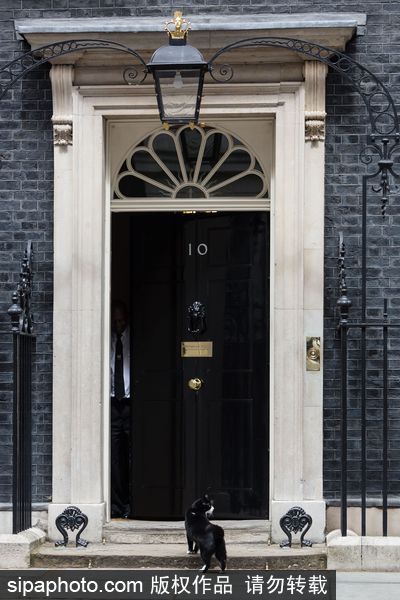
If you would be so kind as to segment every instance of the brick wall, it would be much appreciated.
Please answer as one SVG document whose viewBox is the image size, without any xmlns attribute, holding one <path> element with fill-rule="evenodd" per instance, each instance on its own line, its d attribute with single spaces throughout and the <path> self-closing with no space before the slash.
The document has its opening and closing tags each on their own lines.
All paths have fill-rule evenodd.
<svg viewBox="0 0 400 600">
<path fill-rule="evenodd" d="M 19 264 L 27 238 L 34 241 L 36 267 L 33 302 L 38 338 L 36 367 L 34 375 L 34 413 L 33 460 L 34 501 L 47 501 L 51 494 L 51 421 L 52 285 L 52 165 L 51 98 L 47 67 L 28 75 L 0 105 L 0 152 L 4 157 L 0 178 L 0 392 L 0 502 L 9 502 L 11 486 L 11 344 L 7 311 L 18 278 Z M 365 110 L 358 96 L 335 74 L 328 75 L 328 124 L 326 168 L 327 176 L 326 192 L 325 377 L 325 493 L 328 498 L 337 497 L 339 474 L 339 393 L 338 348 L 335 336 L 336 267 L 338 230 L 342 230 L 348 243 L 350 295 L 357 306 L 359 279 L 357 256 L 360 245 L 359 154 L 367 129 Z M 323 12 L 366 12 L 368 16 L 366 33 L 349 44 L 349 53 L 382 78 L 394 94 L 399 94 L 400 2 L 390 1 L 336 2 L 334 6 L 330 3 L 307 0 L 269 2 L 262 0 L 181 0 L 178 4 L 167 0 L 0 0 L 0 19 L 1 61 L 7 62 L 23 50 L 23 43 L 15 39 L 13 19 L 24 18 L 99 17 L 149 15 L 170 16 L 175 8 L 182 8 L 188 14 L 225 14 Z M 373 310 L 380 308 L 382 295 L 387 292 L 390 298 L 390 309 L 394 311 L 399 306 L 400 260 L 400 219 L 390 207 L 384 231 L 375 199 L 369 220 L 371 227 L 370 297 Z M 371 398 L 369 407 L 371 451 L 368 455 L 372 489 L 380 474 L 379 430 L 380 400 L 375 381 L 371 386 Z M 391 413 L 392 434 L 390 452 L 392 479 L 400 480 L 395 471 L 400 465 L 400 435 L 399 422 L 394 409 Z M 357 459 L 359 452 L 357 370 L 354 375 L 354 392 L 351 399 L 352 423 L 351 458 Z M 399 408 L 395 390 L 396 380 L 394 371 L 392 381 L 393 408 Z M 356 467 L 351 472 L 352 489 L 356 490 L 359 474 Z M 399 492 L 400 483 L 392 483 L 392 492 Z M 394 358 L 400 355 L 393 340 Z M 388 257 L 388 247 L 393 258 Z"/>
</svg>

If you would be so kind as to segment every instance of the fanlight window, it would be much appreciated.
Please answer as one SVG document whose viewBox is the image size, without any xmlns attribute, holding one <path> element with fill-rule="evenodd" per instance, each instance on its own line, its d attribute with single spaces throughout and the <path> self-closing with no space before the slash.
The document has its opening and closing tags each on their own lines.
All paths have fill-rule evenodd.
<svg viewBox="0 0 400 600">
<path fill-rule="evenodd" d="M 268 198 L 267 179 L 253 152 L 239 140 L 227 133 L 214 128 L 185 126 L 168 130 L 161 130 L 148 137 L 131 151 L 122 166 L 117 176 L 114 187 L 114 199 L 123 199 L 143 197 L 188 198 L 206 198 L 239 197 Z"/>
</svg>

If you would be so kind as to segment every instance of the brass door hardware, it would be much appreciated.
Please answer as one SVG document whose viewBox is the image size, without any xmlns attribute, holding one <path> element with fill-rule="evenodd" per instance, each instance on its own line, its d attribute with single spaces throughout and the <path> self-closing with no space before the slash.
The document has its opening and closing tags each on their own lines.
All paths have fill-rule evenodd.
<svg viewBox="0 0 400 600">
<path fill-rule="evenodd" d="M 209 358 L 213 356 L 213 341 L 181 341 L 181 357 L 188 358 L 194 357 L 201 358 Z"/>
<path fill-rule="evenodd" d="M 196 391 L 200 390 L 203 384 L 203 381 L 199 378 L 193 378 L 188 381 L 188 387 L 193 390 Z"/>
<path fill-rule="evenodd" d="M 306 371 L 320 371 L 321 353 L 321 337 L 307 337 L 306 342 Z"/>
</svg>

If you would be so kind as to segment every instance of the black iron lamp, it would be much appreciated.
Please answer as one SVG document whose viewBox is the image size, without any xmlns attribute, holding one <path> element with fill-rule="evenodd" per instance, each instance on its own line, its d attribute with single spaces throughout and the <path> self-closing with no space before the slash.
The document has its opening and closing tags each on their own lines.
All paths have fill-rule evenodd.
<svg viewBox="0 0 400 600">
<path fill-rule="evenodd" d="M 198 119 L 205 73 L 210 69 L 199 50 L 187 43 L 187 36 L 191 24 L 183 18 L 181 11 L 175 11 L 173 20 L 166 23 L 165 27 L 169 37 L 169 44 L 161 47 L 155 51 L 146 69 L 153 74 L 157 99 L 161 121 L 167 125 L 178 124 L 197 123 Z"/>
</svg>

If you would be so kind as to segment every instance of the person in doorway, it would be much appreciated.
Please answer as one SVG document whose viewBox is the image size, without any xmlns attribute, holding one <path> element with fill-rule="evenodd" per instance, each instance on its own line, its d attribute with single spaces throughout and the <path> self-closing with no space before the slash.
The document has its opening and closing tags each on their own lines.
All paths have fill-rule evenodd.
<svg viewBox="0 0 400 600">
<path fill-rule="evenodd" d="M 110 361 L 111 373 L 111 517 L 116 518 L 128 518 L 130 514 L 129 489 L 130 471 L 129 467 L 130 445 L 130 332 L 127 308 L 122 301 L 116 301 L 112 304 L 111 315 L 112 328 Z"/>
</svg>

